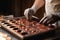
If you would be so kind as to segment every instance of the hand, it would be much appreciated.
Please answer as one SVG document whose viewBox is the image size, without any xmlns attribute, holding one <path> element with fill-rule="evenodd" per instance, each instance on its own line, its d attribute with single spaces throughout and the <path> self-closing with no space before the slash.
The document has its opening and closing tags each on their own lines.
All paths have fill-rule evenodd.
<svg viewBox="0 0 60 40">
<path fill-rule="evenodd" d="M 25 17 L 28 19 L 32 17 L 32 15 L 36 12 L 31 8 L 29 8 L 25 10 L 24 13 Z"/>
<path fill-rule="evenodd" d="M 46 16 L 45 16 L 41 19 L 39 23 L 42 24 L 46 25 L 47 26 L 50 24 L 52 24 L 59 20 L 60 20 L 60 17 L 57 15 L 48 15 Z"/>
</svg>

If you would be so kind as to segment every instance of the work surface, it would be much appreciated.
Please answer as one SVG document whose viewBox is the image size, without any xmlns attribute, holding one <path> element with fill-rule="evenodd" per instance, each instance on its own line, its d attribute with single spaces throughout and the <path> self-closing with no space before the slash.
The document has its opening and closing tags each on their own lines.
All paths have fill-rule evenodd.
<svg viewBox="0 0 60 40">
<path fill-rule="evenodd" d="M 11 35 L 11 34 L 4 30 L 0 28 L 0 32 L 2 32 L 8 34 L 12 39 L 13 40 L 19 40 Z"/>
<path fill-rule="evenodd" d="M 0 28 L 0 32 L 2 32 L 8 34 L 12 39 L 13 40 L 20 40 L 16 38 L 6 31 Z M 58 38 L 60 39 L 60 36 L 53 36 L 55 37 L 50 37 L 46 39 L 43 40 L 51 40 Z M 57 40 L 58 40 L 59 39 L 57 39 Z"/>
<path fill-rule="evenodd" d="M 8 34 L 11 38 L 13 40 L 20 40 L 18 39 L 17 38 L 6 31 L 0 28 L 0 32 L 2 32 Z M 50 37 L 43 40 L 50 40 L 58 38 L 57 36 L 52 36 L 54 37 Z M 11 29 L 9 25 L 8 27 Z M 6 27 L 5 25 L 4 27 Z M 20 24 L 20 21 L 19 22 Z M 14 22 L 13 21 L 13 23 L 14 23 Z M 3 26 L 3 25 L 2 24 L 2 26 Z M 16 27 L 16 26 L 15 25 L 15 27 Z M 25 26 L 24 25 L 24 27 L 25 27 Z M 29 31 L 28 30 L 28 32 L 29 32 Z M 59 32 L 60 32 L 60 31 L 59 30 Z M 46 36 L 47 36 L 47 35 L 46 34 Z M 45 37 L 44 36 L 44 38 L 45 38 Z"/>
</svg>

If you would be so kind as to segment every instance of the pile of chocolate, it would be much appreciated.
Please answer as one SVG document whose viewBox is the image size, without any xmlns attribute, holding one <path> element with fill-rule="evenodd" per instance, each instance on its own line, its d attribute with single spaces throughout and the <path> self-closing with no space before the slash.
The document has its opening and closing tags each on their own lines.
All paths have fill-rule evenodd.
<svg viewBox="0 0 60 40">
<path fill-rule="evenodd" d="M 16 27 L 20 29 L 21 33 L 22 32 L 24 31 L 25 32 L 24 36 L 26 34 L 30 35 L 28 34 L 32 34 L 41 33 L 49 30 L 52 29 L 46 26 L 42 25 L 35 21 L 28 21 L 28 20 L 24 18 L 20 18 L 20 19 L 15 18 L 15 19 L 9 21 L 9 23 Z M 23 31 L 21 31 L 21 30 L 22 30 Z"/>
</svg>

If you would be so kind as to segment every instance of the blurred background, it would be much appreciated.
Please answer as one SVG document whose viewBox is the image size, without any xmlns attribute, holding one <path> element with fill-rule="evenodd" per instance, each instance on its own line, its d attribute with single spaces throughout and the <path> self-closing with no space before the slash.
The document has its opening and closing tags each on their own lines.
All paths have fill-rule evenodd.
<svg viewBox="0 0 60 40">
<path fill-rule="evenodd" d="M 24 12 L 25 9 L 31 7 L 33 4 L 35 0 L 0 0 L 0 15 L 10 15 L 19 16 L 17 17 L 23 16 Z M 39 9 L 36 13 L 36 17 L 37 16 L 40 18 L 42 18 L 45 11 L 44 8 L 45 10 L 44 5 L 43 7 Z M 41 16 L 38 16 L 39 15 Z"/>
</svg>

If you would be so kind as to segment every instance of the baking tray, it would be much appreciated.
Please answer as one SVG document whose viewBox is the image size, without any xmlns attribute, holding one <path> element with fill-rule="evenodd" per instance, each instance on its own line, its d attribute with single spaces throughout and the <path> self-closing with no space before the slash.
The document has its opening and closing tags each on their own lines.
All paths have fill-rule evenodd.
<svg viewBox="0 0 60 40">
<path fill-rule="evenodd" d="M 17 30 L 17 28 L 15 29 L 11 26 L 14 26 L 10 24 L 9 25 L 8 20 L 12 20 L 8 18 L 9 19 L 4 19 L 0 21 L 0 24 L 2 27 L 4 29 L 16 37 L 21 40 L 39 40 L 52 36 L 54 36 L 55 32 L 55 28 L 52 29 L 41 33 L 39 33 L 28 35 L 22 35 L 19 33 L 20 31 Z M 20 19 L 25 17 L 17 17 L 15 18 L 20 18 Z M 7 27 L 7 25 L 8 25 L 8 26 Z M 17 31 L 18 31 L 18 32 L 17 32 Z"/>
</svg>

